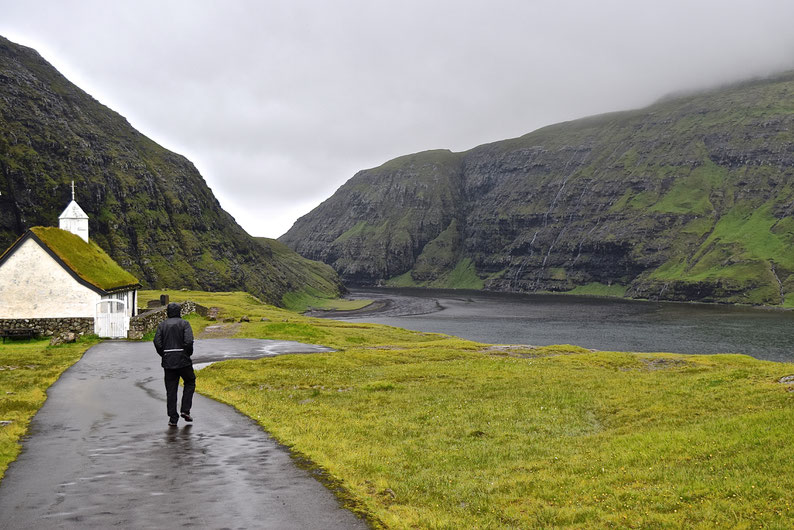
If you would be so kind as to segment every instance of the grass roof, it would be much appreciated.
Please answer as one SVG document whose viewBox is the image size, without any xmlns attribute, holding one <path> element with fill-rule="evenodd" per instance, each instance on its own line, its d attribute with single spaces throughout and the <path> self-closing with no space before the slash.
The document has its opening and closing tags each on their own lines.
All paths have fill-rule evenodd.
<svg viewBox="0 0 794 530">
<path fill-rule="evenodd" d="M 123 287 L 140 285 L 138 279 L 118 265 L 104 250 L 95 243 L 91 241 L 87 243 L 80 237 L 62 229 L 53 227 L 32 227 L 30 231 L 61 259 L 74 273 L 87 282 L 105 291 L 112 291 Z"/>
</svg>

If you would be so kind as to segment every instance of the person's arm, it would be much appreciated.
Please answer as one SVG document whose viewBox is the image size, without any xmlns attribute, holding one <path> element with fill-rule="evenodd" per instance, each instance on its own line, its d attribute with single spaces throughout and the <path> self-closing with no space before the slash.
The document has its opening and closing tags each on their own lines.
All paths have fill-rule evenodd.
<svg viewBox="0 0 794 530">
<path fill-rule="evenodd" d="M 188 357 L 192 356 L 194 343 L 194 339 L 191 324 L 185 320 L 184 323 L 183 337 L 184 351 Z"/>
<path fill-rule="evenodd" d="M 153 342 L 155 348 L 158 354 L 158 355 L 162 357 L 164 353 L 163 340 L 162 325 L 158 325 Z"/>
</svg>

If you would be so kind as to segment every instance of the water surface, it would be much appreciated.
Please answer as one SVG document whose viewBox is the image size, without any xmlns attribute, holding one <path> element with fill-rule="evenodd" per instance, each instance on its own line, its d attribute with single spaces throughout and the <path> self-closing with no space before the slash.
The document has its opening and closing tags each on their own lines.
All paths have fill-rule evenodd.
<svg viewBox="0 0 794 530">
<path fill-rule="evenodd" d="M 794 312 L 790 311 L 721 305 L 639 301 L 565 295 L 524 295 L 470 291 L 406 289 L 352 289 L 351 293 L 355 298 L 389 299 L 393 301 L 384 311 L 342 319 L 379 323 L 426 332 L 439 332 L 481 342 L 538 345 L 573 344 L 588 348 L 617 351 L 699 353 L 743 353 L 760 359 L 789 362 L 794 361 Z"/>
</svg>

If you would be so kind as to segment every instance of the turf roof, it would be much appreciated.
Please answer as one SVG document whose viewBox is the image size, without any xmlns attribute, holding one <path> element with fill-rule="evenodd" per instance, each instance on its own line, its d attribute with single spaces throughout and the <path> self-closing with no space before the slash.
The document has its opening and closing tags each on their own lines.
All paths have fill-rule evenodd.
<svg viewBox="0 0 794 530">
<path fill-rule="evenodd" d="M 80 237 L 62 229 L 53 227 L 34 227 L 29 230 L 54 253 L 78 276 L 90 284 L 104 291 L 111 291 L 130 286 L 139 286 L 139 281 L 133 275 L 126 271 L 119 265 L 100 247 L 95 243 L 91 241 L 87 243 Z"/>
</svg>

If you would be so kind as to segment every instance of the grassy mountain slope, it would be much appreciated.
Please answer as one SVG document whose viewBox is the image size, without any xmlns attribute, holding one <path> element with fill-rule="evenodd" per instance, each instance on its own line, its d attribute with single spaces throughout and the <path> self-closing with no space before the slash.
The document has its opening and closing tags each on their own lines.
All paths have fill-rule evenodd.
<svg viewBox="0 0 794 530">
<path fill-rule="evenodd" d="M 216 290 L 245 290 L 278 305 L 286 293 L 310 287 L 331 296 L 342 288 L 334 272 L 281 249 L 277 252 L 249 236 L 220 205 L 194 166 L 186 158 L 166 150 L 135 130 L 124 118 L 96 101 L 61 75 L 37 53 L 0 37 L 0 247 L 5 248 L 31 225 L 57 226 L 57 217 L 70 200 L 70 180 L 76 180 L 77 200 L 90 217 L 90 237 L 146 286 Z"/>
<path fill-rule="evenodd" d="M 457 284 L 504 291 L 566 291 L 620 294 L 636 297 L 781 305 L 794 290 L 794 219 L 794 72 L 661 101 L 645 109 L 602 115 L 550 126 L 518 138 L 484 145 L 462 153 L 434 151 L 399 158 L 380 167 L 360 172 L 324 203 L 300 220 L 280 239 L 305 256 L 331 264 L 349 283 L 450 286 Z"/>
</svg>

